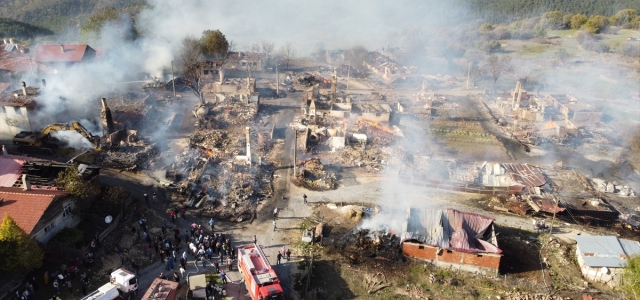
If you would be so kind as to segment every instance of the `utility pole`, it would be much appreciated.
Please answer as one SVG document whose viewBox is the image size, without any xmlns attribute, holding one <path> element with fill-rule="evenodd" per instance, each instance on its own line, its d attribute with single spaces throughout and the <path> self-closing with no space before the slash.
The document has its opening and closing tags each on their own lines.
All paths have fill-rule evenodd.
<svg viewBox="0 0 640 300">
<path fill-rule="evenodd" d="M 297 129 L 294 128 L 295 136 L 293 154 L 294 173 L 293 176 L 295 180 L 297 172 L 297 162 L 296 164 L 297 158 L 297 139 L 298 133 Z"/>
<path fill-rule="evenodd" d="M 174 72 L 173 63 L 173 59 L 171 62 L 172 84 L 173 90 L 174 99 L 176 97 L 175 82 Z"/>
<path fill-rule="evenodd" d="M 346 86 L 348 92 L 349 89 L 349 85 L 350 73 L 350 61 L 349 59 L 348 70 L 348 74 Z"/>
<path fill-rule="evenodd" d="M 470 81 L 470 75 L 471 63 L 470 61 L 468 69 L 468 73 L 466 85 L 466 89 L 467 89 L 471 88 L 469 87 Z"/>
<path fill-rule="evenodd" d="M 276 88 L 277 92 L 277 97 L 278 99 L 280 95 L 279 92 L 279 77 L 278 68 L 279 64 L 277 62 L 276 65 L 276 74 L 277 84 Z"/>
</svg>

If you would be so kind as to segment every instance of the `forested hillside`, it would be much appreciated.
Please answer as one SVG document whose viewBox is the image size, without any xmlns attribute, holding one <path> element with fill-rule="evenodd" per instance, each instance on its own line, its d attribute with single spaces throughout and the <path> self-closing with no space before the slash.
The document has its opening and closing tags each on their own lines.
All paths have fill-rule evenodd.
<svg viewBox="0 0 640 300">
<path fill-rule="evenodd" d="M 49 35 L 54 33 L 47 29 L 18 21 L 6 18 L 0 18 L 0 37 L 9 38 L 7 37 L 26 39 L 32 38 L 39 35 Z"/>
<path fill-rule="evenodd" d="M 97 9 L 107 6 L 112 6 L 119 9 L 141 5 L 146 2 L 143 0 L 0 0 L 0 17 L 9 18 L 45 27 L 57 32 L 69 26 L 78 27 L 86 17 L 92 13 Z"/>
<path fill-rule="evenodd" d="M 548 11 L 560 11 L 565 14 L 572 14 L 599 15 L 610 16 L 622 9 L 629 8 L 640 12 L 640 0 L 465 0 L 471 5 L 473 10 L 477 12 L 479 17 L 490 23 L 502 23 L 512 21 L 516 19 L 530 17 L 539 16 Z"/>
</svg>

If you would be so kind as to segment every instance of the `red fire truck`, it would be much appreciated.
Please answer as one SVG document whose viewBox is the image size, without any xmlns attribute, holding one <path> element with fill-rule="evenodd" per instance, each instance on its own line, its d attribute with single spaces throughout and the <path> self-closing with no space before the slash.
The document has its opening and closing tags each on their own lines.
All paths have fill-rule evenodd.
<svg viewBox="0 0 640 300">
<path fill-rule="evenodd" d="M 261 247 L 255 244 L 238 247 L 238 269 L 243 274 L 246 287 L 252 299 L 253 300 L 259 300 L 276 299 L 280 300 L 284 299 L 284 293 L 277 276 L 266 257 Z"/>
</svg>

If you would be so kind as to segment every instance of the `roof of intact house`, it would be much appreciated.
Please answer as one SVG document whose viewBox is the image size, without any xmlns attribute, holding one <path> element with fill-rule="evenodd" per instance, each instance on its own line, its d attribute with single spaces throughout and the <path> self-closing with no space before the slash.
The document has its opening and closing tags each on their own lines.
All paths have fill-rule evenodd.
<svg viewBox="0 0 640 300">
<path fill-rule="evenodd" d="M 60 44 L 51 44 L 49 45 L 40 45 L 37 50 L 35 57 L 36 62 L 78 62 L 82 60 L 88 51 L 92 51 L 96 52 L 92 48 L 85 44 L 75 44 L 77 45 L 67 44 L 62 45 Z"/>
<path fill-rule="evenodd" d="M 3 219 L 7 213 L 13 218 L 19 227 L 29 234 L 33 232 L 36 225 L 54 199 L 59 196 L 68 195 L 69 192 L 48 190 L 33 190 L 25 191 L 19 188 L 10 188 L 0 187 L 0 199 L 3 199 L 0 203 L 0 215 Z"/>
<path fill-rule="evenodd" d="M 640 243 L 635 241 L 620 239 L 614 236 L 600 236 L 578 235 L 577 234 L 576 239 L 580 252 L 579 254 L 587 266 L 592 267 L 622 267 L 626 262 L 626 258 L 629 256 L 640 254 Z"/>
<path fill-rule="evenodd" d="M 453 209 L 439 210 L 410 208 L 408 217 L 404 227 L 401 238 L 401 242 L 412 240 L 418 241 L 427 245 L 439 247 L 443 249 L 469 253 L 494 253 L 498 254 L 503 251 L 497 247 L 497 243 L 492 243 L 483 237 L 487 234 L 491 234 L 492 226 L 494 219 L 492 218 L 472 213 L 463 212 Z"/>
</svg>

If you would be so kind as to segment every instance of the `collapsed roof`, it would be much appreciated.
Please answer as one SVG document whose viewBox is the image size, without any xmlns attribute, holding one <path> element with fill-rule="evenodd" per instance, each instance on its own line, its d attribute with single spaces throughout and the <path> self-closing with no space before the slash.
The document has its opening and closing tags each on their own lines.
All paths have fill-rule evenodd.
<svg viewBox="0 0 640 300">
<path fill-rule="evenodd" d="M 493 226 L 493 218 L 471 213 L 462 212 L 454 209 L 440 210 L 410 208 L 406 223 L 405 223 L 401 237 L 401 242 L 410 241 L 414 241 L 442 249 L 468 253 L 492 253 L 499 254 L 503 251 L 498 248 Z"/>
</svg>

